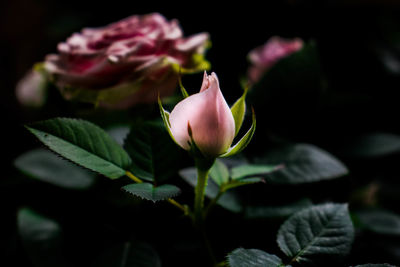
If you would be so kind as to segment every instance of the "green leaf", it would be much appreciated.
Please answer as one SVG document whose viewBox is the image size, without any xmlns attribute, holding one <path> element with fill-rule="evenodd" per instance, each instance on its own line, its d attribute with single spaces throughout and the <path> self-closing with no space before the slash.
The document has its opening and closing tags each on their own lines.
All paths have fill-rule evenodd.
<svg viewBox="0 0 400 267">
<path fill-rule="evenodd" d="M 284 166 L 280 165 L 264 165 L 250 164 L 246 164 L 244 165 L 236 166 L 231 169 L 231 176 L 232 180 L 239 180 L 243 179 L 247 177 L 257 176 L 257 177 L 261 176 L 262 177 L 272 172 L 282 168 Z"/>
<path fill-rule="evenodd" d="M 176 174 L 178 170 L 180 161 L 181 151 L 170 138 L 162 123 L 150 122 L 144 122 L 142 123 L 137 123 L 132 126 L 130 132 L 125 141 L 124 147 L 132 159 L 132 163 L 129 170 L 138 177 L 144 180 L 162 182 Z"/>
<path fill-rule="evenodd" d="M 226 165 L 220 160 L 216 159 L 216 160 L 210 171 L 209 175 L 218 186 L 225 183 L 229 181 L 229 171 Z"/>
<path fill-rule="evenodd" d="M 231 172 L 231 176 L 229 180 L 224 182 L 223 186 L 224 190 L 227 190 L 241 186 L 252 184 L 260 182 L 264 182 L 263 174 L 265 175 L 282 167 L 281 166 L 263 165 L 257 165 L 246 164 L 234 167 L 230 170 Z"/>
<path fill-rule="evenodd" d="M 140 197 L 144 199 L 153 201 L 154 202 L 158 201 L 163 200 L 177 196 L 181 192 L 179 188 L 173 185 L 165 184 L 160 186 L 154 187 L 152 184 L 148 183 L 139 183 L 135 184 L 130 184 L 123 187 L 121 189 L 133 195 Z"/>
<path fill-rule="evenodd" d="M 400 236 L 400 216 L 396 214 L 389 211 L 381 210 L 365 210 L 363 211 L 359 211 L 354 213 L 361 227 L 377 233 L 391 235 L 396 236 L 394 235 Z"/>
<path fill-rule="evenodd" d="M 250 142 L 254 134 L 256 127 L 256 120 L 254 110 L 252 110 L 252 124 L 250 128 L 244 136 L 232 147 L 225 153 L 219 156 L 220 157 L 227 157 L 232 156 L 241 152 Z"/>
<path fill-rule="evenodd" d="M 388 155 L 400 152 L 400 136 L 394 134 L 384 133 L 369 133 L 371 134 L 364 135 L 360 137 L 351 144 L 348 145 L 346 149 L 346 153 L 354 157 L 361 157 L 366 158 L 379 157 Z"/>
<path fill-rule="evenodd" d="M 272 183 L 281 184 L 296 184 L 313 182 L 337 178 L 347 174 L 348 171 L 345 165 L 329 153 L 315 146 L 308 144 L 297 144 L 286 146 L 277 150 L 272 151 L 266 154 L 264 158 L 257 160 L 257 163 L 270 164 L 283 164 L 285 167 L 272 173 L 267 176 L 267 181 Z"/>
<path fill-rule="evenodd" d="M 235 123 L 235 136 L 237 135 L 241 127 L 245 116 L 246 108 L 246 103 L 245 101 L 248 89 L 249 88 L 245 88 L 245 89 L 242 96 L 235 102 L 231 108 L 231 110 Z"/>
<path fill-rule="evenodd" d="M 111 138 L 106 132 L 97 126 L 87 121 L 77 119 L 59 118 L 49 120 L 35 123 L 26 128 L 49 148 L 55 152 L 79 165 L 104 175 L 112 179 L 119 178 L 125 174 L 125 169 L 130 165 L 131 161 L 129 156 L 116 141 Z"/>
<path fill-rule="evenodd" d="M 95 262 L 92 267 L 161 267 L 161 262 L 159 257 L 156 251 L 149 245 L 144 243 L 134 242 L 127 242 L 115 245 L 104 252 L 101 255 Z"/>
<path fill-rule="evenodd" d="M 301 199 L 301 200 L 288 204 L 280 206 L 250 206 L 245 209 L 245 218 L 250 219 L 280 218 L 284 218 L 288 217 L 297 212 L 305 208 L 312 206 L 312 202 L 308 199 Z"/>
<path fill-rule="evenodd" d="M 223 185 L 224 190 L 229 190 L 238 187 L 246 185 L 254 184 L 255 183 L 264 182 L 264 179 L 259 177 L 251 177 L 249 178 L 244 178 L 240 180 L 231 180 L 227 183 Z"/>
<path fill-rule="evenodd" d="M 291 262 L 311 262 L 322 257 L 327 262 L 328 258 L 333 259 L 343 256 L 349 253 L 354 237 L 354 229 L 349 214 L 347 204 L 333 204 L 329 203 L 308 208 L 296 213 L 283 223 L 278 232 L 277 240 L 279 247 L 287 256 L 292 258 Z"/>
<path fill-rule="evenodd" d="M 228 262 L 230 267 L 274 267 L 285 266 L 280 258 L 276 256 L 257 249 L 249 249 L 240 248 L 236 249 L 228 255 Z"/>
<path fill-rule="evenodd" d="M 64 188 L 81 190 L 90 188 L 94 184 L 96 176 L 91 172 L 80 167 L 57 156 L 53 153 L 44 149 L 35 149 L 21 155 L 14 161 L 14 165 L 21 171 L 26 174 L 35 179 L 55 185 Z"/>
<path fill-rule="evenodd" d="M 35 266 L 46 267 L 51 267 L 58 266 L 62 267 L 69 266 L 66 262 L 64 257 L 62 248 L 63 236 L 61 227 L 57 222 L 38 213 L 28 208 L 23 208 L 18 211 L 17 219 L 18 227 L 18 231 L 24 247 L 27 252 L 30 259 Z"/>
<path fill-rule="evenodd" d="M 218 205 L 228 210 L 236 213 L 240 212 L 243 208 L 239 198 L 234 192 L 230 191 L 224 193 L 217 202 Z M 197 173 L 196 168 L 186 168 L 179 171 L 180 176 L 189 184 L 193 187 L 195 187 L 197 183 Z M 217 196 L 219 192 L 219 188 L 218 184 L 213 181 L 212 179 L 208 179 L 207 188 L 206 186 L 205 194 L 207 198 L 212 199 Z"/>
</svg>

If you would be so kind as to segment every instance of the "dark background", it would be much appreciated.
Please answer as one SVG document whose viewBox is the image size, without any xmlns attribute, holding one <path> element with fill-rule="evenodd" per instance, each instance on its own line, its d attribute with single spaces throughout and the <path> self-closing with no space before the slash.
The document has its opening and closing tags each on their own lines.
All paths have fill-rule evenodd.
<svg viewBox="0 0 400 267">
<path fill-rule="evenodd" d="M 13 159 L 23 152 L 39 144 L 21 127 L 24 123 L 39 119 L 55 117 L 55 114 L 46 114 L 21 107 L 15 100 L 15 84 L 34 63 L 42 61 L 45 55 L 56 51 L 56 45 L 81 28 L 103 26 L 131 15 L 159 12 L 169 19 L 178 18 L 186 36 L 200 32 L 209 32 L 213 44 L 207 55 L 213 70 L 218 74 L 222 90 L 231 104 L 240 94 L 239 79 L 245 74 L 248 64 L 246 57 L 250 50 L 264 43 L 270 37 L 276 35 L 289 38 L 298 37 L 316 42 L 325 79 L 337 97 L 343 100 L 338 102 L 332 99 L 332 104 L 322 113 L 306 113 L 302 120 L 293 121 L 292 125 L 282 130 L 286 134 L 295 131 L 290 140 L 317 144 L 340 157 L 340 147 L 347 138 L 366 132 L 376 131 L 400 133 L 399 121 L 400 59 L 400 1 L 325 1 L 324 5 L 317 1 L 264 1 L 256 4 L 248 1 L 216 5 L 216 2 L 193 1 L 171 2 L 108 1 L 104 2 L 13 0 L 0 3 L 0 89 L 2 128 L 1 148 L 4 156 L 0 177 L 5 183 L 0 188 L 0 204 L 3 220 L 11 229 L 15 228 L 15 212 L 18 207 L 38 198 L 39 192 L 33 192 L 26 188 L 15 186 L 13 179 L 15 171 L 12 165 Z M 13 259 L 20 254 L 18 242 L 13 233 L 2 228 L 0 235 L 11 241 L 5 251 L 8 258 Z M 391 181 L 399 178 L 395 169 L 398 158 L 392 159 L 393 172 L 389 172 Z M 195 79 L 200 84 L 201 74 L 188 79 L 188 84 Z M 280 113 L 286 114 L 297 110 L 286 111 L 276 110 L 277 118 Z M 353 261 L 363 258 L 359 250 Z M 388 204 L 398 210 L 397 203 Z M 371 259 L 384 260 L 384 256 L 378 257 Z M 392 262 L 399 259 L 391 255 Z M 394 244 L 399 240 L 391 240 Z"/>
</svg>

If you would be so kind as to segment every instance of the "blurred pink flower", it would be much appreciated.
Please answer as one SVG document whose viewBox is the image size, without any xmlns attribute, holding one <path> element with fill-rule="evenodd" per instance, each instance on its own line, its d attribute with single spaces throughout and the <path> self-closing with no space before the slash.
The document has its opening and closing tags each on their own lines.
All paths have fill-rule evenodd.
<svg viewBox="0 0 400 267">
<path fill-rule="evenodd" d="M 303 46 L 303 42 L 300 38 L 288 39 L 284 39 L 278 36 L 274 36 L 269 39 L 264 45 L 256 48 L 249 52 L 248 56 L 249 60 L 252 65 L 248 68 L 248 76 L 249 82 L 253 84 L 259 81 L 263 74 L 281 59 L 290 55 L 295 52 L 299 51 Z"/>
<path fill-rule="evenodd" d="M 47 81 L 42 73 L 38 71 L 34 70 L 29 70 L 21 80 L 17 83 L 16 88 L 16 95 L 17 99 L 22 105 L 32 107 L 40 107 L 44 104 L 45 100 Z"/>
<path fill-rule="evenodd" d="M 230 147 L 235 136 L 235 122 L 232 113 L 221 92 L 218 79 L 215 73 L 208 75 L 204 73 L 203 82 L 199 93 L 189 96 L 177 104 L 169 116 L 170 128 L 175 140 L 183 149 L 190 150 L 191 138 L 188 133 L 191 132 L 193 140 L 203 155 L 210 157 L 215 157 L 226 152 Z"/>
<path fill-rule="evenodd" d="M 145 15 L 135 15 L 101 28 L 85 28 L 79 33 L 75 33 L 64 42 L 58 45 L 58 54 L 51 54 L 46 57 L 44 68 L 49 72 L 55 83 L 65 98 L 97 103 L 112 107 L 124 108 L 139 103 L 156 102 L 158 91 L 162 97 L 172 94 L 177 84 L 177 71 L 179 66 L 188 71 L 197 71 L 206 69 L 209 63 L 202 58 L 209 39 L 208 33 L 201 33 L 185 38 L 177 20 L 168 21 L 161 14 L 153 13 Z"/>
</svg>

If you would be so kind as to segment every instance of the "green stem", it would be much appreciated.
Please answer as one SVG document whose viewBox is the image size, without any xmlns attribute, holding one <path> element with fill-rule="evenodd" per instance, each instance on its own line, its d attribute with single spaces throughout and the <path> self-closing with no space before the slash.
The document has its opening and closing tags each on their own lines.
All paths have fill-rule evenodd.
<svg viewBox="0 0 400 267">
<path fill-rule="evenodd" d="M 207 186 L 208 177 L 209 169 L 208 170 L 204 170 L 199 168 L 197 168 L 197 174 L 198 174 L 196 187 L 195 188 L 194 212 L 194 219 L 195 223 L 198 227 L 203 224 L 204 214 L 203 212 L 204 206 L 205 190 Z"/>
<path fill-rule="evenodd" d="M 195 162 L 197 170 L 197 183 L 195 189 L 194 210 L 194 214 L 193 219 L 194 225 L 197 229 L 202 237 L 205 247 L 209 255 L 210 262 L 213 267 L 216 263 L 210 243 L 206 235 L 205 228 L 204 206 L 205 192 L 207 186 L 208 176 L 210 170 L 215 160 L 216 159 L 198 158 L 195 157 Z"/>
</svg>

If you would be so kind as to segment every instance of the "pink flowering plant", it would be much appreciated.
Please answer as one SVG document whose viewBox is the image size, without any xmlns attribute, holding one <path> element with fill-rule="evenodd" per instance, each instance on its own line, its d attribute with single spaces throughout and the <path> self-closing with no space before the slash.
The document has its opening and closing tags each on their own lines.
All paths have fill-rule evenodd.
<svg viewBox="0 0 400 267">
<path fill-rule="evenodd" d="M 186 73 L 191 73 L 210 68 L 204 57 L 204 53 L 209 43 L 209 37 L 207 33 L 200 33 L 185 38 L 177 20 L 168 21 L 165 17 L 157 13 L 140 16 L 135 15 L 101 28 L 85 28 L 79 33 L 75 33 L 57 46 L 58 53 L 46 56 L 45 61 L 36 66 L 48 74 L 49 78 L 58 88 L 65 99 L 93 103 L 112 108 L 125 108 L 140 103 L 150 103 L 157 101 L 157 95 L 167 96 L 173 93 L 177 83 L 179 67 Z"/>
<path fill-rule="evenodd" d="M 169 20 L 159 13 L 144 15 L 135 15 L 101 28 L 85 28 L 57 45 L 57 53 L 48 55 L 21 79 L 16 88 L 17 99 L 25 106 L 43 108 L 57 96 L 68 109 L 62 116 L 26 124 L 25 128 L 41 143 L 42 147 L 25 152 L 15 160 L 15 167 L 26 177 L 33 178 L 43 186 L 49 183 L 60 196 L 53 195 L 54 207 L 49 207 L 50 213 L 44 213 L 34 205 L 20 208 L 17 217 L 19 236 L 32 266 L 124 266 L 128 267 L 149 266 L 279 267 L 286 266 L 350 266 L 352 245 L 355 238 L 355 226 L 375 227 L 368 219 L 369 213 L 350 213 L 348 202 L 329 197 L 333 190 L 320 193 L 318 185 L 347 178 L 349 171 L 345 164 L 330 153 L 312 144 L 294 141 L 303 129 L 299 126 L 315 103 L 324 94 L 324 81 L 315 43 L 297 38 L 272 37 L 263 45 L 249 50 L 247 57 L 249 61 L 243 90 L 238 84 L 239 95 L 226 86 L 227 80 L 218 78 L 204 55 L 211 44 L 208 32 L 185 36 L 177 20 Z M 362 198 L 357 204 L 375 197 L 373 187 L 353 194 Z M 52 214 L 52 208 L 65 215 L 65 221 Z M 75 204 L 59 205 L 58 198 L 67 199 Z M 80 262 L 75 256 L 86 250 L 88 255 Z M 195 82 L 185 89 L 188 73 Z M 316 183 L 319 198 L 311 198 Z M 62 229 L 71 234 L 61 240 Z M 80 224 L 81 230 L 75 231 L 71 224 Z M 231 103 L 231 96 L 238 98 Z"/>
<path fill-rule="evenodd" d="M 295 52 L 299 51 L 303 46 L 303 41 L 298 38 L 291 40 L 281 38 L 277 36 L 273 36 L 265 44 L 261 46 L 256 48 L 249 52 L 248 57 L 251 64 L 248 70 L 248 78 L 250 83 L 255 83 L 259 81 L 264 73 L 269 69 L 276 63 L 281 59 L 286 57 L 290 55 Z"/>
</svg>

